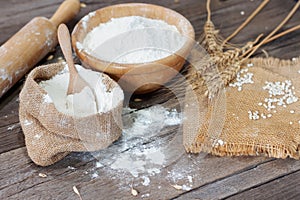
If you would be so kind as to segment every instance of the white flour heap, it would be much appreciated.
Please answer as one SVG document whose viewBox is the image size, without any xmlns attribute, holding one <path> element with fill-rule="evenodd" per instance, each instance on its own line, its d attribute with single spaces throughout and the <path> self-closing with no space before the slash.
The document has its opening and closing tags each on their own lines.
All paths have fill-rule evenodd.
<svg viewBox="0 0 300 200">
<path fill-rule="evenodd" d="M 44 103 L 51 103 L 53 102 L 57 110 L 65 114 L 79 117 L 83 117 L 91 115 L 98 113 L 103 113 L 107 112 L 118 105 L 119 102 L 122 101 L 123 96 L 123 92 L 120 87 L 116 87 L 109 91 L 108 90 L 101 80 L 104 78 L 102 74 L 89 70 L 83 68 L 79 65 L 75 65 L 78 71 L 80 76 L 88 83 L 90 87 L 86 87 L 79 93 L 68 95 L 67 94 L 68 85 L 69 81 L 69 72 L 67 66 L 59 73 L 50 80 L 40 82 L 40 86 L 47 91 L 47 95 L 44 96 Z M 96 100 L 92 90 L 93 89 L 96 95 Z M 98 110 L 97 112 L 96 102 L 97 100 Z"/>
<path fill-rule="evenodd" d="M 171 55 L 182 47 L 186 40 L 179 32 L 175 26 L 167 24 L 165 21 L 136 16 L 128 16 L 130 17 L 113 18 L 106 23 L 101 24 L 88 33 L 82 44 L 77 42 L 77 48 L 83 50 L 83 49 L 92 55 L 106 61 L 120 63 L 144 63 L 158 60 Z"/>
</svg>

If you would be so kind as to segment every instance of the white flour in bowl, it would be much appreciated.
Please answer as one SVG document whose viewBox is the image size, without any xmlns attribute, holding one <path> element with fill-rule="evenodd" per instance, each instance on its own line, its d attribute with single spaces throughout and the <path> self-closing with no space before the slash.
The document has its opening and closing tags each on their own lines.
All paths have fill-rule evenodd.
<svg viewBox="0 0 300 200">
<path fill-rule="evenodd" d="M 180 34 L 176 26 L 167 24 L 165 21 L 137 16 L 127 16 L 129 17 L 113 18 L 109 21 L 101 24 L 88 33 L 83 42 L 83 44 L 77 42 L 77 48 L 81 49 L 98 58 L 106 61 L 126 64 L 131 63 L 143 63 L 155 61 L 171 55 L 181 48 L 187 39 Z"/>
<path fill-rule="evenodd" d="M 44 96 L 45 103 L 51 103 L 53 102 L 57 110 L 65 114 L 79 117 L 83 117 L 91 115 L 98 113 L 104 113 L 109 111 L 116 107 L 124 97 L 122 89 L 119 87 L 114 87 L 110 92 L 104 83 L 103 84 L 104 75 L 100 73 L 85 69 L 79 65 L 75 65 L 78 71 L 80 76 L 88 83 L 90 87 L 86 87 L 79 93 L 67 95 L 67 91 L 69 82 L 69 72 L 67 66 L 59 73 L 49 80 L 43 81 L 39 83 L 42 88 L 47 91 L 47 95 Z M 96 95 L 96 100 L 92 90 L 93 89 Z M 96 102 L 97 100 L 98 110 L 97 112 Z"/>
</svg>

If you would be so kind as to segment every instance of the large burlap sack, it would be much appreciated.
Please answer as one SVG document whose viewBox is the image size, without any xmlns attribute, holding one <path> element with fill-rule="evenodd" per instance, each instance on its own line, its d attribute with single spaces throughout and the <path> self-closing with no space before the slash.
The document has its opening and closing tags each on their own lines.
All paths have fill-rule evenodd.
<svg viewBox="0 0 300 200">
<path fill-rule="evenodd" d="M 118 104 L 118 105 L 108 112 L 104 113 L 96 114 L 85 117 L 75 117 L 61 113 L 55 107 L 53 103 L 45 101 L 47 93 L 43 88 L 38 85 L 39 81 L 50 79 L 65 67 L 63 64 L 52 64 L 50 65 L 42 66 L 34 69 L 28 76 L 24 86 L 20 94 L 20 102 L 19 115 L 21 124 L 25 137 L 25 141 L 29 157 L 37 164 L 43 166 L 50 165 L 62 159 L 70 152 L 91 151 L 99 150 L 105 148 L 120 137 L 122 126 L 122 120 L 121 116 L 124 96 Z M 116 87 L 120 87 L 115 82 L 103 73 L 104 79 L 104 84 L 110 89 Z"/>
<path fill-rule="evenodd" d="M 221 156 L 256 155 L 263 155 L 271 157 L 282 158 L 290 157 L 298 160 L 300 156 L 299 150 L 300 144 L 300 98 L 300 66 L 300 62 L 299 58 L 292 61 L 288 61 L 271 58 L 255 58 L 250 60 L 248 65 L 242 68 L 244 73 L 239 74 L 239 78 L 248 73 L 253 73 L 253 78 L 247 84 L 243 84 L 241 88 L 235 86 L 238 78 L 232 81 L 231 86 L 228 86 L 216 96 L 214 100 L 209 100 L 204 94 L 205 89 L 201 88 L 193 88 L 189 90 L 186 95 L 185 109 L 184 113 L 185 117 L 183 128 L 184 145 L 187 151 L 193 153 L 206 152 Z M 282 99 L 282 102 L 274 102 L 268 105 L 268 99 L 273 99 L 275 98 Z M 273 85 L 273 89 L 268 88 L 268 81 L 269 85 Z M 195 73 L 195 69 L 191 69 L 191 73 Z M 275 105 L 275 108 L 269 108 Z"/>
</svg>

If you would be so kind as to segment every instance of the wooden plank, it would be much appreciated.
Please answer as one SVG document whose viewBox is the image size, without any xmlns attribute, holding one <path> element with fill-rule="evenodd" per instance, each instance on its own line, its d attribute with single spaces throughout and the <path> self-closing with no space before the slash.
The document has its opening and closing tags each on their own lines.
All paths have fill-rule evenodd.
<svg viewBox="0 0 300 200">
<path fill-rule="evenodd" d="M 201 155 L 189 157 L 185 155 L 180 158 L 177 162 L 163 168 L 161 173 L 154 176 L 149 177 L 151 181 L 149 186 L 142 186 L 141 176 L 135 179 L 130 175 L 112 171 L 107 167 L 103 167 L 98 169 L 94 169 L 96 160 L 89 156 L 85 160 L 86 155 L 73 153 L 62 161 L 52 166 L 42 168 L 33 164 L 26 155 L 26 148 L 20 148 L 0 155 L 0 162 L 2 163 L 0 169 L 0 194 L 2 199 L 34 199 L 41 198 L 49 199 L 53 198 L 60 199 L 73 199 L 77 197 L 72 191 L 72 186 L 75 185 L 80 189 L 83 199 L 93 199 L 100 196 L 104 199 L 128 199 L 132 197 L 130 191 L 130 186 L 134 180 L 135 188 L 140 191 L 140 197 L 144 194 L 149 194 L 151 199 L 167 199 L 181 195 L 184 191 L 174 189 L 171 185 L 176 184 L 182 185 L 189 184 L 188 177 L 189 174 L 193 179 L 192 188 L 196 188 L 222 178 L 231 174 L 238 173 L 253 168 L 261 163 L 268 162 L 270 159 L 259 157 L 240 157 L 234 158 L 222 157 L 224 158 L 207 155 Z M 90 178 L 91 173 L 97 172 L 100 176 L 95 179 Z M 37 173 L 42 173 L 47 174 L 47 178 L 40 178 Z M 170 177 L 169 172 L 173 172 L 175 176 Z M 76 168 L 75 170 L 69 169 L 69 165 Z"/>
<path fill-rule="evenodd" d="M 39 16 L 50 17 L 62 1 L 63 0 L 47 0 L 41 1 L 37 3 L 37 2 L 33 0 L 23 1 L 15 1 L 10 0 L 10 1 L 1 1 L 0 28 L 1 29 L 0 36 L 0 44 L 4 43 L 5 41 L 22 27 L 34 17 Z"/>
<path fill-rule="evenodd" d="M 2 9 L 0 21 L 0 29 L 5 30 L 0 32 L 0 45 L 35 16 L 40 16 L 51 17 L 51 16 L 62 1 L 63 0 L 48 0 L 37 3 L 33 1 L 18 2 L 12 1 L 6 1 L 2 2 Z M 254 10 L 259 5 L 260 1 L 254 1 L 248 2 L 246 7 L 245 3 L 241 3 L 237 0 L 225 1 L 220 2 L 215 0 L 216 1 L 212 1 L 213 20 L 215 23 L 216 27 L 221 29 L 224 36 L 234 31 L 235 28 L 243 22 L 253 9 Z M 250 25 L 238 35 L 235 41 L 240 42 L 246 42 L 249 38 L 253 38 L 266 29 L 269 30 L 286 15 L 288 10 L 293 5 L 293 1 L 289 0 L 290 3 L 283 4 L 279 1 L 272 1 L 269 4 L 261 14 L 257 16 Z M 168 7 L 181 13 L 189 19 L 195 27 L 198 37 L 202 31 L 202 30 L 206 17 L 205 2 L 204 0 L 198 1 L 191 0 L 185 1 L 180 1 L 176 3 L 172 0 L 165 1 L 148 1 L 148 3 L 152 3 Z M 79 19 L 89 12 L 105 6 L 111 5 L 122 2 L 122 3 L 131 2 L 130 0 L 125 0 L 121 1 L 117 0 L 109 1 L 94 1 L 90 0 L 85 2 L 88 6 L 82 9 L 78 16 L 70 24 L 71 29 Z M 295 16 L 286 27 L 290 27 L 293 25 L 297 24 L 296 18 L 300 16 L 297 12 Z M 241 11 L 245 11 L 245 15 L 240 14 Z M 139 0 L 135 2 L 147 2 L 146 1 Z M 282 9 L 277 9 L 279 7 Z M 262 19 L 264 20 L 262 24 Z"/>
<path fill-rule="evenodd" d="M 191 161 L 187 157 L 183 157 L 176 166 L 169 166 L 172 168 L 179 169 L 179 171 L 190 170 L 188 174 L 194 179 L 192 188 L 193 189 L 200 185 L 203 185 L 220 178 L 228 175 L 234 173 L 245 170 L 252 166 L 249 161 L 245 166 L 241 163 L 236 163 L 239 162 L 237 158 L 233 159 L 229 158 L 218 158 L 216 157 L 212 158 L 208 156 L 206 161 L 205 157 L 203 161 L 199 160 L 200 162 L 193 166 Z M 151 177 L 151 186 L 146 187 L 146 188 L 140 185 L 135 188 L 142 193 L 140 195 L 150 194 L 149 199 L 172 199 L 183 193 L 188 191 L 179 191 L 175 189 L 171 186 L 176 184 L 180 185 L 187 184 L 188 186 L 187 175 L 181 180 L 176 181 L 172 181 L 172 178 L 166 179 L 167 173 L 163 172 L 157 177 Z M 93 198 L 93 193 L 95 194 L 92 189 L 101 187 L 101 182 L 91 182 L 86 185 L 80 185 L 84 196 L 88 199 Z M 114 199 L 121 198 L 120 193 L 124 195 L 124 199 L 130 199 L 129 189 L 127 186 L 127 191 L 116 191 L 120 194 L 115 194 L 111 195 L 107 194 L 104 199 Z M 253 166 L 255 166 L 255 161 L 251 159 L 251 161 L 254 161 Z M 256 163 L 262 163 L 262 160 Z M 192 170 L 190 166 L 194 167 Z M 198 164 L 201 166 L 196 166 Z"/>
<path fill-rule="evenodd" d="M 25 146 L 24 141 L 24 136 L 19 123 L 18 121 L 17 123 L 6 126 L 2 128 L 0 128 L 0 146 L 1 144 L 0 152 L 2 153 L 15 149 Z"/>
<path fill-rule="evenodd" d="M 46 0 L 38 2 L 32 0 L 22 1 L 17 1 L 10 0 L 1 2 L 0 27 L 1 30 L 0 35 L 0 44 L 4 43 L 6 40 L 22 27 L 33 18 L 37 16 L 42 16 L 50 18 L 63 0 Z M 106 6 L 115 4 L 120 3 L 128 3 L 133 1 L 128 0 L 118 1 L 119 0 L 107 1 L 96 1 L 88 0 L 84 2 L 87 4 L 87 7 L 82 9 L 78 16 L 74 20 L 69 23 L 72 28 L 77 21 L 89 12 Z M 162 1 L 149 1 L 138 0 L 134 2 L 144 2 L 153 3 L 161 5 L 182 11 L 189 11 L 185 7 L 190 6 L 190 8 L 197 9 L 199 5 L 204 4 L 199 1 L 190 0 L 186 1 L 182 1 L 178 4 L 172 0 Z"/>
<path fill-rule="evenodd" d="M 263 188 L 268 188 L 273 185 L 273 191 L 277 187 L 273 184 L 278 182 L 283 183 L 280 185 L 276 185 L 278 186 L 277 191 L 286 191 L 280 186 L 284 186 L 290 185 L 288 181 L 285 180 L 285 184 L 283 179 L 279 179 L 275 181 L 271 181 L 288 174 L 298 174 L 300 167 L 300 162 L 290 159 L 285 160 L 274 160 L 261 164 L 241 173 L 232 175 L 221 180 L 204 186 L 192 191 L 177 198 L 178 200 L 191 199 L 199 199 L 203 200 L 216 199 L 221 199 L 226 198 L 237 193 L 242 193 L 231 198 L 234 199 L 245 199 L 245 197 L 249 198 L 250 197 L 254 199 L 270 199 L 266 196 L 272 197 L 276 197 L 279 192 L 273 193 L 266 190 L 262 193 Z M 253 190 L 251 188 L 261 185 L 270 181 L 272 182 L 258 188 Z M 300 194 L 299 192 L 295 192 L 292 186 L 290 195 Z M 282 196 L 281 197 L 289 197 L 287 196 Z M 285 177 L 291 177 L 290 175 Z M 291 179 L 295 180 L 295 178 L 291 178 Z M 248 192 L 242 192 L 246 190 Z M 284 198 L 277 198 L 282 199 Z"/>
<path fill-rule="evenodd" d="M 239 33 L 232 41 L 233 43 L 242 44 L 255 39 L 260 33 L 264 33 L 265 36 L 273 30 L 286 16 L 295 3 L 295 1 L 289 0 L 285 3 L 281 1 L 274 0 L 269 2 L 267 6 L 258 14 L 248 26 Z M 215 24 L 216 28 L 220 29 L 221 35 L 225 37 L 232 33 L 251 13 L 258 6 L 261 1 L 249 1 L 241 3 L 237 3 L 233 4 L 233 3 L 238 1 L 222 1 L 222 4 L 227 5 L 229 7 L 224 6 L 224 8 L 220 10 L 215 10 L 212 6 L 212 13 L 213 11 L 212 19 Z M 299 33 L 299 29 L 297 32 L 291 33 L 283 38 L 279 39 L 268 44 L 261 48 L 264 49 L 268 52 L 270 56 L 273 56 L 286 59 L 290 59 L 299 56 L 300 40 Z M 300 12 L 296 12 L 292 19 L 278 32 L 299 24 Z M 265 55 L 261 53 L 260 49 L 256 55 L 263 56 Z M 240 15 L 242 10 L 246 14 Z M 217 4 L 216 2 L 212 1 L 212 5 Z"/>
<path fill-rule="evenodd" d="M 20 88 L 15 88 L 15 90 L 8 96 L 6 96 L 0 100 L 4 100 L 0 102 L 0 154 L 4 152 L 18 148 L 24 146 L 24 137 L 19 123 L 18 110 L 18 104 L 19 106 L 18 98 L 18 94 L 20 90 Z"/>
<path fill-rule="evenodd" d="M 295 172 L 287 175 L 281 178 L 276 179 L 258 187 L 255 187 L 250 189 L 246 191 L 233 196 L 227 199 L 233 200 L 236 199 L 236 200 L 248 198 L 246 199 L 272 199 L 276 200 L 289 199 L 299 199 L 300 195 L 300 189 L 299 191 L 300 183 L 300 172 L 299 170 Z"/>
<path fill-rule="evenodd" d="M 44 168 L 36 166 L 29 158 L 26 154 L 26 148 L 21 148 L 5 153 L 1 154 L 0 159 L 1 163 L 0 172 L 0 196 L 2 200 L 14 193 L 19 192 L 26 189 L 30 189 L 34 185 L 38 185 L 44 182 L 50 181 L 54 179 L 60 179 L 58 180 L 64 179 L 64 176 L 68 175 L 68 171 L 71 171 L 67 167 L 63 161 L 60 164 L 61 169 L 52 166 L 51 168 Z M 39 177 L 38 173 L 43 173 L 49 176 L 46 178 Z M 84 180 L 84 178 L 80 176 L 77 178 Z M 60 186 L 57 183 L 54 187 Z M 68 162 L 68 164 L 73 164 L 72 162 Z M 36 194 L 39 196 L 42 194 Z M 47 197 L 47 195 L 44 196 Z"/>
</svg>

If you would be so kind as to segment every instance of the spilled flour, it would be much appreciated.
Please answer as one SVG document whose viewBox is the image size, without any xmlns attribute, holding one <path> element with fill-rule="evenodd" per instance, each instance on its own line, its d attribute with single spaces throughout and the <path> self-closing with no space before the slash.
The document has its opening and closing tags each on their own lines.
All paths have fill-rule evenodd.
<svg viewBox="0 0 300 200">
<path fill-rule="evenodd" d="M 186 40 L 179 32 L 176 26 L 167 24 L 165 21 L 137 16 L 127 16 L 129 17 L 113 18 L 107 22 L 101 24 L 88 33 L 81 45 L 78 41 L 76 45 L 78 49 L 83 50 L 102 60 L 119 63 L 142 63 L 155 61 L 171 55 L 182 47 Z M 83 18 L 82 23 L 84 29 L 90 17 L 93 17 L 93 13 Z"/>
<path fill-rule="evenodd" d="M 158 105 L 142 110 L 136 111 L 128 109 L 124 111 L 123 121 L 125 125 L 122 137 L 116 144 L 94 155 L 99 161 L 97 165 L 101 164 L 107 166 L 107 165 L 113 170 L 126 172 L 130 174 L 134 177 L 138 177 L 141 174 L 147 174 L 151 176 L 160 173 L 161 168 L 178 158 L 184 152 L 183 148 L 178 148 L 179 142 L 182 142 L 180 137 L 178 137 L 179 134 L 172 138 L 160 139 L 161 132 L 165 127 L 180 124 L 182 120 L 182 115 L 175 110 L 176 109 L 170 110 Z M 114 152 L 113 155 L 109 152 Z M 176 149 L 173 147 L 175 145 Z"/>
<path fill-rule="evenodd" d="M 94 114 L 99 113 L 104 113 L 110 110 L 118 105 L 123 99 L 123 93 L 121 87 L 115 87 L 109 92 L 107 88 L 103 82 L 104 76 L 100 73 L 85 69 L 77 64 L 76 66 L 80 76 L 89 84 L 89 87 L 85 87 L 80 93 L 76 93 L 71 95 L 67 95 L 67 92 L 69 80 L 69 74 L 67 66 L 59 73 L 55 76 L 52 79 L 40 82 L 39 84 L 47 93 L 44 97 L 44 103 L 54 103 L 57 110 L 63 113 L 74 116 L 83 117 Z M 93 93 L 92 88 L 96 95 L 96 99 Z M 97 100 L 98 110 L 96 108 L 96 102 Z"/>
<path fill-rule="evenodd" d="M 74 154 L 76 160 L 80 159 L 84 162 L 91 161 L 92 165 L 85 165 L 89 168 L 84 167 L 83 173 L 93 179 L 110 178 L 116 184 L 116 188 L 121 191 L 132 195 L 131 189 L 135 187 L 138 191 L 138 197 L 143 198 L 152 198 L 153 193 L 149 191 L 148 187 L 152 189 L 156 188 L 155 193 L 160 190 L 164 190 L 167 186 L 169 189 L 187 191 L 191 190 L 194 184 L 194 172 L 201 165 L 192 159 L 192 154 L 189 160 L 181 159 L 185 152 L 182 143 L 182 133 L 178 127 L 182 122 L 182 114 L 175 109 L 169 109 L 160 105 L 156 105 L 145 109 L 137 110 L 125 108 L 123 112 L 123 119 L 125 127 L 123 128 L 122 137 L 115 143 L 110 146 L 106 149 L 97 152 Z M 185 168 L 180 168 L 176 163 L 188 163 Z M 166 130 L 166 128 L 170 129 L 175 128 L 171 132 Z M 75 170 L 83 170 L 78 168 L 71 168 Z M 157 182 L 158 176 L 161 182 Z"/>
</svg>

